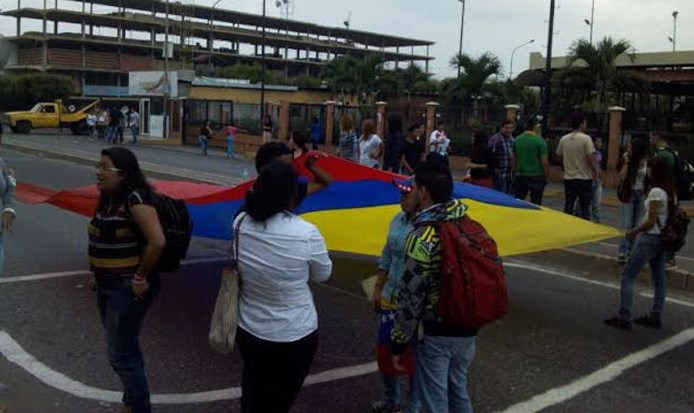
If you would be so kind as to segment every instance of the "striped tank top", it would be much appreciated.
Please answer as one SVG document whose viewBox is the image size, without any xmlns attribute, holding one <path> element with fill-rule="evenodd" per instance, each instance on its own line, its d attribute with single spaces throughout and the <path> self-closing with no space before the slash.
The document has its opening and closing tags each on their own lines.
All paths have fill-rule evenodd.
<svg viewBox="0 0 694 413">
<path fill-rule="evenodd" d="M 137 191 L 130 193 L 126 201 L 130 207 L 123 205 L 109 205 L 95 214 L 88 227 L 89 241 L 89 263 L 90 269 L 96 276 L 125 276 L 134 275 L 138 270 L 141 263 L 142 245 L 140 241 L 140 233 L 129 212 L 131 206 L 146 203 Z"/>
</svg>

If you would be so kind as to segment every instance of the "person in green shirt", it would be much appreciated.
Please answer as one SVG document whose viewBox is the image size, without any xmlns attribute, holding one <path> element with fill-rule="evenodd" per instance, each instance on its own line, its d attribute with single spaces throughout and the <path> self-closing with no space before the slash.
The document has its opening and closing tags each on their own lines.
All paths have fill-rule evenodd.
<svg viewBox="0 0 694 413">
<path fill-rule="evenodd" d="M 546 143 L 539 135 L 539 125 L 536 118 L 532 117 L 527 120 L 525 126 L 525 132 L 515 138 L 513 145 L 515 180 L 515 197 L 524 201 L 529 192 L 532 204 L 541 205 L 544 190 L 549 174 L 549 169 L 548 152 Z"/>
<path fill-rule="evenodd" d="M 676 153 L 668 144 L 664 134 L 660 132 L 651 132 L 649 136 L 651 145 L 655 151 L 655 157 L 661 158 L 665 159 L 670 167 L 673 168 L 675 167 L 676 157 Z"/>
</svg>

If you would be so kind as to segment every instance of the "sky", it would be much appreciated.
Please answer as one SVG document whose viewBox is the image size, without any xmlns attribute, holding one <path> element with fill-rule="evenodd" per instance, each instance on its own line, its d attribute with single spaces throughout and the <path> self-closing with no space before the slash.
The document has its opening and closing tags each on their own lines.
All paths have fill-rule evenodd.
<svg viewBox="0 0 694 413">
<path fill-rule="evenodd" d="M 431 41 L 437 44 L 430 49 L 430 54 L 437 59 L 430 63 L 429 70 L 438 78 L 456 75 L 447 62 L 458 52 L 462 9 L 460 0 L 289 0 L 294 2 L 293 19 L 331 26 L 341 26 L 351 12 L 351 28 Z M 534 43 L 520 48 L 513 59 L 513 71 L 515 75 L 528 68 L 530 51 L 546 54 L 550 0 L 466 0 L 463 51 L 476 56 L 488 51 L 497 55 L 502 63 L 504 74 L 508 76 L 512 49 L 534 38 Z M 677 50 L 694 50 L 694 0 L 595 0 L 594 40 L 609 36 L 630 41 L 637 52 L 672 51 L 672 44 L 667 38 L 673 34 L 673 11 L 679 11 L 677 29 Z M 564 56 L 573 40 L 590 37 L 590 27 L 583 21 L 590 18 L 592 0 L 556 0 L 556 6 L 553 55 Z M 221 0 L 216 7 L 261 14 L 262 0 Z M 0 35 L 14 35 L 14 19 L 0 17 Z M 274 0 L 267 0 L 268 15 L 281 16 Z M 59 8 L 80 9 L 81 3 L 59 0 Z M 210 6 L 217 0 L 180 0 L 184 3 Z M 42 7 L 43 0 L 22 0 L 23 7 Z M 5 7 L 16 8 L 16 1 L 5 0 L 0 3 Z M 96 7 L 94 11 L 109 11 L 109 7 Z M 41 29 L 39 23 L 34 22 L 33 30 Z M 48 0 L 49 8 L 56 0 Z"/>
</svg>

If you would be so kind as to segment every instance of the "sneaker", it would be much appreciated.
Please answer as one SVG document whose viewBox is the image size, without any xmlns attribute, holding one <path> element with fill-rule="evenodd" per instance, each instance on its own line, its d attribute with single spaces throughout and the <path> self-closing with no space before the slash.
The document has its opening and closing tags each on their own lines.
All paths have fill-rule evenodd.
<svg viewBox="0 0 694 413">
<path fill-rule="evenodd" d="M 639 325 L 656 329 L 660 329 L 661 327 L 661 322 L 659 317 L 650 315 L 645 315 L 645 316 L 634 319 L 634 323 L 638 324 Z"/>
<path fill-rule="evenodd" d="M 388 404 L 384 401 L 377 401 L 372 404 L 371 409 L 367 412 L 374 413 L 402 413 L 401 407 L 397 406 L 393 406 Z"/>
<path fill-rule="evenodd" d="M 673 270 L 677 269 L 677 264 L 675 259 L 671 259 L 666 262 L 666 270 Z"/>
<path fill-rule="evenodd" d="M 616 328 L 627 330 L 631 330 L 632 328 L 632 323 L 623 317 L 621 316 L 617 316 L 607 319 L 605 319 L 604 322 L 607 325 Z"/>
</svg>

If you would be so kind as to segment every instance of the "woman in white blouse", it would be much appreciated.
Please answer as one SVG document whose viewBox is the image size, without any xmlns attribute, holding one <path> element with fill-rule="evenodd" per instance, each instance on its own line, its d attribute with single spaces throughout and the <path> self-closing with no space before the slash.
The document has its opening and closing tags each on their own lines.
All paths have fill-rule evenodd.
<svg viewBox="0 0 694 413">
<path fill-rule="evenodd" d="M 317 315 L 308 281 L 323 282 L 330 277 L 332 266 L 323 237 L 316 227 L 291 212 L 297 200 L 298 175 L 292 166 L 280 161 L 274 161 L 263 168 L 252 189 L 247 193 L 245 209 L 235 220 L 234 226 L 238 231 L 238 267 L 240 271 L 239 320 L 237 342 L 244 364 L 242 383 L 241 411 L 245 413 L 285 413 L 289 411 L 310 369 L 318 344 Z"/>
</svg>

